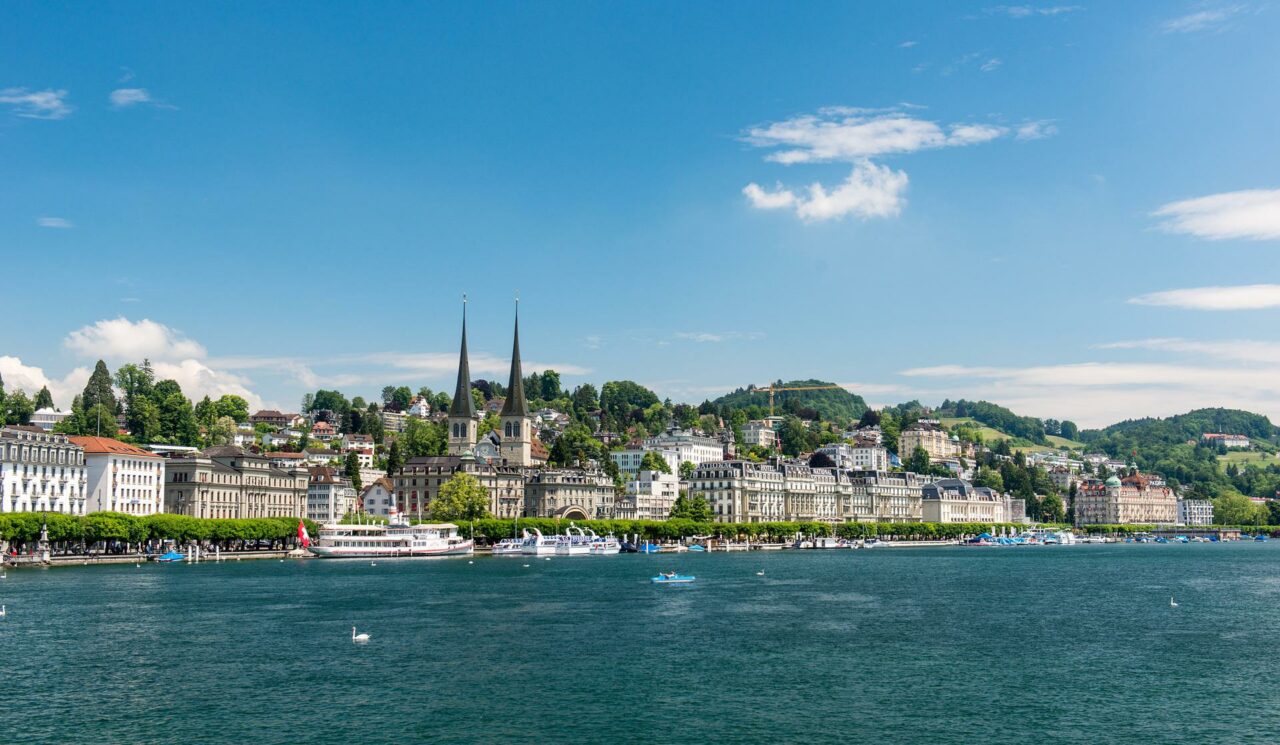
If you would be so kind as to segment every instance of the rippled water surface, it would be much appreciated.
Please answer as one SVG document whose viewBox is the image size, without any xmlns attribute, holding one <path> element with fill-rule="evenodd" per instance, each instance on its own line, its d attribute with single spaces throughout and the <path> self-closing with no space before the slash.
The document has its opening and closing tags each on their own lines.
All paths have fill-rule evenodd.
<svg viewBox="0 0 1280 745">
<path fill-rule="evenodd" d="M 0 734 L 5 742 L 128 743 L 263 743 L 547 742 L 937 742 L 1029 740 L 1061 742 L 1276 742 L 1280 737 L 1280 545 L 1243 543 L 978 549 L 966 548 L 538 559 L 484 557 L 420 561 L 280 561 L 10 570 L 0 589 L 9 616 L 0 620 Z M 659 568 L 697 575 L 691 586 L 652 586 L 647 579 Z M 351 625 L 373 635 L 367 646 L 350 643 Z"/>
</svg>

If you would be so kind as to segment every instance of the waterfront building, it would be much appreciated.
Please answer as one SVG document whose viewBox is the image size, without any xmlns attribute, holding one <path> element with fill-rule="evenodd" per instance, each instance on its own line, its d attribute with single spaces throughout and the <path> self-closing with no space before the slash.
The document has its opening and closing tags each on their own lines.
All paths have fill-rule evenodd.
<svg viewBox="0 0 1280 745">
<path fill-rule="evenodd" d="M 848 495 L 838 488 L 839 468 L 814 468 L 802 463 L 783 463 L 778 466 L 783 476 L 784 509 L 785 519 L 789 521 L 821 522 L 834 523 L 842 521 L 842 499 Z"/>
<path fill-rule="evenodd" d="M 987 487 L 976 487 L 968 481 L 961 479 L 941 479 L 922 486 L 922 518 L 924 522 L 945 523 L 1005 523 L 1014 521 L 1011 511 L 1011 499 Z"/>
<path fill-rule="evenodd" d="M 923 448 L 932 460 L 943 460 L 963 455 L 963 449 L 958 439 L 950 435 L 932 420 L 920 420 L 902 429 L 899 438 L 899 455 L 904 460 L 910 457 L 917 447 Z"/>
<path fill-rule="evenodd" d="M 923 479 L 919 474 L 903 471 L 849 471 L 848 475 L 849 481 L 849 496 L 843 507 L 843 517 L 845 521 L 871 522 L 910 522 L 922 520 Z"/>
<path fill-rule="evenodd" d="M 396 502 L 393 481 L 385 476 L 372 481 L 365 486 L 360 495 L 358 509 L 370 515 L 382 517 L 390 517 L 392 513 L 396 512 Z"/>
<path fill-rule="evenodd" d="M 1175 524 L 1178 518 L 1178 506 L 1176 497 L 1170 487 L 1152 485 L 1148 476 L 1136 474 L 1121 479 L 1113 475 L 1104 482 L 1094 479 L 1088 479 L 1080 483 L 1074 503 L 1075 509 L 1075 520 L 1077 525 L 1103 524 Z"/>
<path fill-rule="evenodd" d="M 352 482 L 333 467 L 325 466 L 317 466 L 309 469 L 309 476 L 306 501 L 306 518 L 319 523 L 336 523 L 345 515 L 356 510 L 357 496 Z"/>
<path fill-rule="evenodd" d="M 642 462 L 646 453 L 651 452 L 657 453 L 666 463 L 672 474 L 679 474 L 680 460 L 680 452 L 673 448 L 652 448 L 631 446 L 623 450 L 610 451 L 609 456 L 615 463 L 623 474 L 634 479 L 640 471 Z"/>
<path fill-rule="evenodd" d="M 159 455 L 111 438 L 87 436 L 68 438 L 83 449 L 87 479 L 85 492 L 87 512 L 109 511 L 137 515 L 150 515 L 164 511 L 165 459 Z"/>
<path fill-rule="evenodd" d="M 643 444 L 646 449 L 659 450 L 674 450 L 677 454 L 678 462 L 692 462 L 695 466 L 702 463 L 720 461 L 724 459 L 724 447 L 718 438 L 702 436 L 691 431 L 672 428 L 665 433 L 645 439 Z"/>
<path fill-rule="evenodd" d="M 616 493 L 612 479 L 603 471 L 587 468 L 561 468 L 557 469 L 544 469 L 533 472 L 525 486 L 525 516 L 573 519 L 607 519 L 612 517 L 616 499 Z"/>
<path fill-rule="evenodd" d="M 837 468 L 849 470 L 875 470 L 886 471 L 890 468 L 888 450 L 878 445 L 872 445 L 868 442 L 856 444 L 840 443 L 828 445 L 817 449 L 816 453 L 820 453 L 830 458 Z"/>
<path fill-rule="evenodd" d="M 427 513 L 442 486 L 456 473 L 465 472 L 475 477 L 489 493 L 489 512 L 496 517 L 513 518 L 523 515 L 525 502 L 525 476 L 522 468 L 478 460 L 473 453 L 468 452 L 461 456 L 425 456 L 410 459 L 391 477 L 398 509 L 402 513 L 418 516 Z"/>
<path fill-rule="evenodd" d="M 81 515 L 86 513 L 87 476 L 83 449 L 65 435 L 46 432 L 39 427 L 27 425 L 0 426 L 0 512 L 50 511 L 64 514 Z"/>
<path fill-rule="evenodd" d="M 196 454 L 169 458 L 165 471 L 165 512 L 204 518 L 303 517 L 306 513 L 309 473 L 303 468 L 282 469 L 274 466 L 269 458 L 234 446 L 220 446 L 207 449 Z"/>
<path fill-rule="evenodd" d="M 1182 499 L 1178 501 L 1178 524 L 1188 526 L 1207 526 L 1213 524 L 1213 505 L 1211 500 Z"/>
<path fill-rule="evenodd" d="M 667 520 L 679 494 L 679 480 L 677 476 L 659 471 L 645 470 L 638 471 L 635 479 L 627 483 L 625 494 L 617 499 L 614 514 L 614 519 L 651 520 Z"/>
<path fill-rule="evenodd" d="M 55 427 L 69 416 L 71 412 L 67 411 L 65 412 L 50 408 L 42 408 L 35 411 L 30 418 L 30 425 L 38 427 L 46 432 L 51 432 Z"/>
<path fill-rule="evenodd" d="M 742 427 L 742 436 L 741 445 L 749 447 L 761 447 L 772 450 L 777 448 L 778 440 L 777 433 L 768 421 L 751 421 Z"/>
<path fill-rule="evenodd" d="M 783 520 L 786 513 L 786 503 L 783 474 L 775 465 L 742 460 L 704 462 L 697 467 L 690 481 L 689 494 L 694 495 L 702 494 L 708 500 L 715 520 L 719 522 L 763 522 Z"/>
</svg>

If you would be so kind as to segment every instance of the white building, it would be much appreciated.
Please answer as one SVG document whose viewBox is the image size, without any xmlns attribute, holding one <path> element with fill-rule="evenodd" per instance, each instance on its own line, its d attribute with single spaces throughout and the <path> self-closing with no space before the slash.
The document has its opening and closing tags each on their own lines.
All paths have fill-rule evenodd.
<svg viewBox="0 0 1280 745">
<path fill-rule="evenodd" d="M 1250 449 L 1252 445 L 1251 439 L 1244 435 L 1219 433 L 1204 433 L 1201 438 L 1202 442 L 1212 445 L 1221 444 L 1227 449 Z"/>
<path fill-rule="evenodd" d="M 613 451 L 609 453 L 611 459 L 617 464 L 620 471 L 633 480 L 641 470 L 641 464 L 646 453 L 655 452 L 666 462 L 672 474 L 679 475 L 680 453 L 675 448 L 666 448 L 652 449 L 645 447 L 633 448 L 623 450 Z"/>
<path fill-rule="evenodd" d="M 165 459 L 156 454 L 111 438 L 84 436 L 69 439 L 83 449 L 87 471 L 86 512 L 112 511 L 133 515 L 148 515 L 164 512 Z"/>
<path fill-rule="evenodd" d="M 1002 523 L 1013 522 L 1014 517 L 1011 513 L 1011 501 L 1003 495 L 987 487 L 974 487 L 970 482 L 960 479 L 942 479 L 926 485 L 922 488 L 922 516 L 924 522 L 945 523 Z"/>
<path fill-rule="evenodd" d="M 85 491 L 87 480 L 83 449 L 64 435 L 48 433 L 35 426 L 0 426 L 0 512 L 19 512 L 50 511 L 66 514 L 81 515 L 86 513 Z"/>
<path fill-rule="evenodd" d="M 689 494 L 706 496 L 713 514 L 713 519 L 719 522 L 759 522 L 782 521 L 786 513 L 786 502 L 783 473 L 773 465 L 742 460 L 705 462 L 697 467 L 690 481 Z"/>
<path fill-rule="evenodd" d="M 321 523 L 337 523 L 344 515 L 356 511 L 357 497 L 353 485 L 334 468 L 321 466 L 310 469 L 310 477 L 308 483 L 306 506 L 306 518 Z"/>
<path fill-rule="evenodd" d="M 698 465 L 706 462 L 719 461 L 724 458 L 724 447 L 719 439 L 694 434 L 689 431 L 673 429 L 663 434 L 648 438 L 644 442 L 644 448 L 655 450 L 674 450 L 678 457 L 677 464 L 685 461 Z"/>
<path fill-rule="evenodd" d="M 1184 500 L 1178 500 L 1178 523 L 1187 526 L 1207 526 L 1213 524 L 1213 503 L 1209 500 Z"/>
<path fill-rule="evenodd" d="M 650 520 L 667 520 L 679 494 L 679 481 L 676 475 L 655 471 L 645 470 L 638 473 L 636 479 L 627 483 L 625 494 L 617 500 L 615 508 L 615 517 L 619 519 Z"/>
<path fill-rule="evenodd" d="M 390 517 L 395 508 L 395 496 L 393 484 L 389 478 L 382 477 L 366 485 L 360 495 L 360 508 L 367 514 L 383 517 Z"/>
<path fill-rule="evenodd" d="M 36 411 L 31 415 L 30 424 L 50 433 L 57 425 L 68 417 L 71 412 L 64 412 L 49 408 L 43 408 Z"/>
<path fill-rule="evenodd" d="M 407 415 L 423 419 L 428 419 L 431 414 L 431 406 L 428 400 L 420 395 L 412 399 L 410 405 L 406 411 Z"/>
<path fill-rule="evenodd" d="M 851 470 L 868 470 L 887 471 L 890 467 L 888 450 L 884 447 L 867 445 L 853 445 L 845 443 L 840 443 L 821 447 L 815 452 L 823 454 L 830 458 L 837 468 Z"/>
<path fill-rule="evenodd" d="M 748 447 L 762 447 L 768 449 L 776 449 L 778 440 L 777 433 L 768 422 L 760 421 L 752 421 L 743 426 L 741 445 Z"/>
</svg>

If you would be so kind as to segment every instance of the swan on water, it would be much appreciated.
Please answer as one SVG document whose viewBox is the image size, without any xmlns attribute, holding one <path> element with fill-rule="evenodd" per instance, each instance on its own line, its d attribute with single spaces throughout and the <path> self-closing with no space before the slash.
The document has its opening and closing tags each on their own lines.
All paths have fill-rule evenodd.
<svg viewBox="0 0 1280 745">
<path fill-rule="evenodd" d="M 7 615 L 7 611 L 4 605 L 0 605 L 0 617 L 3 617 Z"/>
<path fill-rule="evenodd" d="M 357 634 L 356 627 L 352 626 L 352 639 L 353 643 L 363 643 L 369 641 L 370 637 L 369 633 L 361 633 Z"/>
<path fill-rule="evenodd" d="M 765 576 L 765 572 L 762 570 L 756 572 L 756 576 Z"/>
<path fill-rule="evenodd" d="M 1178 607 L 1178 603 L 1176 602 L 1175 601 L 1173 596 L 1171 595 L 1169 603 L 1170 603 L 1170 607 Z"/>
</svg>

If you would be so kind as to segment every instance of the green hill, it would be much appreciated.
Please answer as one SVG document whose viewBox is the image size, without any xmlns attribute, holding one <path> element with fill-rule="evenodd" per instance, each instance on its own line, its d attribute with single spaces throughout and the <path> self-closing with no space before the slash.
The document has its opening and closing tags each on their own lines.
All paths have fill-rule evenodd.
<svg viewBox="0 0 1280 745">
<path fill-rule="evenodd" d="M 841 388 L 807 391 L 778 391 L 775 395 L 775 410 L 779 415 L 791 413 L 806 418 L 812 418 L 813 413 L 823 420 L 857 420 L 868 409 L 862 397 Z M 740 388 L 710 402 L 718 408 L 732 410 L 754 409 L 753 415 L 767 414 L 769 403 L 768 388 L 761 389 L 751 386 L 747 388 Z M 835 385 L 825 381 L 809 379 L 774 383 L 775 387 L 793 387 Z"/>
</svg>

